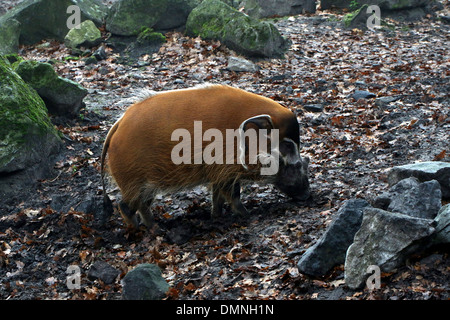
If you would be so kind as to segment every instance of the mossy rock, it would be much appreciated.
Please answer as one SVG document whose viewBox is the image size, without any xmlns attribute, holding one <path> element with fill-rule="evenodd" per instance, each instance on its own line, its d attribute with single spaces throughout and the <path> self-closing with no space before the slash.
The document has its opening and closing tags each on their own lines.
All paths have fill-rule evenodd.
<svg viewBox="0 0 450 320">
<path fill-rule="evenodd" d="M 46 106 L 35 90 L 29 87 L 23 80 L 12 68 L 7 59 L 0 55 L 0 173 L 9 173 L 19 171 L 36 164 L 41 164 L 45 162 L 49 155 L 59 151 L 61 146 L 61 141 L 58 133 L 51 122 L 47 114 Z"/>
<path fill-rule="evenodd" d="M 7 20 L 0 20 L 0 54 L 6 54 L 17 53 L 19 44 L 20 28 L 21 24 L 17 20 L 13 19 Z"/>
<path fill-rule="evenodd" d="M 98 45 L 102 39 L 100 30 L 96 26 L 91 20 L 86 20 L 79 25 L 79 28 L 74 28 L 69 31 L 65 37 L 64 41 L 67 47 L 74 49 L 82 47 L 92 47 Z"/>
<path fill-rule="evenodd" d="M 81 17 L 81 21 L 87 20 L 91 20 L 98 26 L 102 25 L 102 21 L 106 18 L 107 7 L 97 0 L 25 0 L 9 11 L 0 17 L 0 25 L 12 19 L 17 21 L 21 24 L 19 42 L 21 44 L 34 44 L 44 39 L 53 39 L 63 41 L 65 36 L 70 30 L 67 26 L 67 20 L 70 18 L 71 14 L 67 12 L 68 7 L 72 5 L 77 5 L 80 9 Z"/>
<path fill-rule="evenodd" d="M 268 22 L 264 22 L 250 17 L 219 0 L 204 0 L 201 4 L 192 11 L 188 18 L 186 26 L 186 32 L 190 35 L 195 36 L 199 36 L 205 39 L 214 39 L 223 41 L 223 43 L 239 53 L 249 56 L 270 57 L 281 57 L 289 47 L 289 41 L 283 38 L 275 26 Z"/>
<path fill-rule="evenodd" d="M 113 34 L 121 36 L 137 36 L 142 27 L 146 27 L 151 28 L 159 21 L 162 14 L 167 10 L 168 0 L 119 0 L 113 4 L 109 11 L 106 21 L 106 29 Z"/>
<path fill-rule="evenodd" d="M 368 6 L 369 5 L 365 4 L 353 12 L 350 13 L 344 16 L 343 19 L 344 26 L 347 28 L 357 28 L 366 29 L 367 27 L 367 21 L 368 17 L 372 14 L 367 14 L 367 10 Z"/>
<path fill-rule="evenodd" d="M 80 110 L 83 105 L 82 99 L 87 95 L 87 90 L 77 83 L 67 79 L 58 76 L 50 64 L 29 60 L 20 62 L 17 66 L 16 71 L 26 83 L 36 90 L 39 95 L 44 101 L 50 113 L 54 115 L 69 117 L 74 117 L 78 116 Z"/>
</svg>

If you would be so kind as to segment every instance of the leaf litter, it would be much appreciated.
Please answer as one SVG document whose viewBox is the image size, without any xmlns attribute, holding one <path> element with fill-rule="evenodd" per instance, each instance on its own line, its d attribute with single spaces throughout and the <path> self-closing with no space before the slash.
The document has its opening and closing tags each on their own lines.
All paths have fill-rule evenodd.
<svg viewBox="0 0 450 320">
<path fill-rule="evenodd" d="M 155 263 L 161 268 L 163 276 L 170 284 L 168 299 L 449 299 L 449 248 L 437 248 L 423 256 L 414 257 L 395 272 L 382 275 L 382 288 L 373 291 L 346 289 L 343 277 L 343 265 L 336 266 L 326 277 L 314 279 L 299 273 L 295 265 L 302 253 L 321 237 L 343 201 L 356 197 L 370 199 L 386 189 L 386 171 L 393 166 L 421 160 L 449 161 L 449 86 L 448 27 L 434 19 L 374 32 L 341 29 L 330 13 L 324 12 L 316 16 L 300 16 L 276 21 L 279 30 L 293 42 L 286 58 L 256 62 L 260 71 L 235 73 L 226 69 L 228 56 L 236 54 L 217 42 L 187 37 L 177 32 L 168 33 L 166 42 L 157 53 L 142 56 L 137 64 L 118 64 L 119 56 L 106 46 L 108 58 L 93 65 L 85 65 L 81 59 L 71 59 L 71 52 L 62 44 L 50 40 L 49 45 L 21 46 L 21 54 L 27 59 L 52 62 L 58 74 L 78 82 L 90 91 L 80 118 L 75 120 L 52 119 L 64 137 L 65 148 L 55 163 L 52 176 L 20 191 L 8 199 L 1 199 L 0 230 L 0 299 L 121 299 L 120 279 L 139 263 Z M 176 194 L 159 196 L 153 206 L 157 222 L 167 230 L 164 235 L 152 239 L 143 227 L 136 232 L 128 230 L 117 212 L 103 228 L 96 222 L 101 206 L 99 164 L 102 142 L 111 125 L 126 109 L 132 99 L 145 89 L 157 91 L 184 88 L 203 82 L 224 83 L 272 98 L 297 114 L 301 125 L 302 155 L 311 158 L 310 172 L 314 201 L 307 204 L 295 203 L 269 185 L 250 184 L 243 188 L 243 202 L 250 212 L 249 217 L 237 218 L 229 214 L 217 221 L 209 220 L 210 203 L 208 190 L 201 187 Z M 103 260 L 121 272 L 113 285 L 87 278 L 92 263 Z M 66 285 L 66 270 L 69 265 L 77 265 L 82 269 L 80 289 L 69 290 Z M 375 94 L 378 99 L 356 99 L 351 96 L 358 90 L 365 90 Z M 119 190 L 112 183 L 107 190 L 113 199 L 120 200 Z M 312 104 L 323 105 L 323 112 L 309 112 L 303 106 Z"/>
</svg>

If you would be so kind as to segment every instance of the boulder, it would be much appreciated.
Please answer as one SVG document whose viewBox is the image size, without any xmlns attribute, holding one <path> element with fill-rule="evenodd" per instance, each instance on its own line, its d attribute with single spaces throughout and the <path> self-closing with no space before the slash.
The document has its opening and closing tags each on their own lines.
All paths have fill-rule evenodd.
<svg viewBox="0 0 450 320">
<path fill-rule="evenodd" d="M 377 197 L 374 202 L 374 207 L 380 208 L 389 211 L 402 213 L 414 217 L 429 219 L 434 219 L 441 207 L 441 192 L 439 183 L 436 180 L 426 181 L 421 184 L 417 178 L 412 177 L 410 178 L 404 179 L 393 186 L 387 191 Z"/>
<path fill-rule="evenodd" d="M 316 0 L 244 0 L 238 6 L 244 8 L 244 12 L 253 17 L 258 19 L 262 18 L 273 17 L 278 17 L 296 15 L 304 13 L 315 13 L 316 9 Z"/>
<path fill-rule="evenodd" d="M 0 175 L 6 173 L 10 173 L 26 169 L 34 165 L 39 165 L 41 169 L 47 166 L 48 157 L 53 154 L 59 151 L 62 143 L 56 130 L 50 120 L 47 114 L 47 110 L 44 103 L 35 90 L 29 87 L 16 72 L 13 71 L 8 61 L 0 55 Z"/>
<path fill-rule="evenodd" d="M 17 20 L 13 19 L 3 20 L 0 19 L 0 55 L 10 54 L 18 52 L 20 29 L 21 24 Z"/>
<path fill-rule="evenodd" d="M 372 265 L 378 266 L 382 272 L 390 272 L 402 265 L 409 256 L 414 253 L 419 253 L 428 248 L 429 240 L 435 229 L 434 227 L 436 223 L 432 220 L 417 218 L 402 214 L 389 212 L 375 208 L 365 208 L 361 227 L 355 235 L 353 244 L 349 247 L 346 255 L 345 266 L 345 282 L 348 287 L 352 289 L 356 289 L 363 286 L 368 276 L 367 268 Z"/>
<path fill-rule="evenodd" d="M 360 5 L 368 4 L 366 5 L 378 5 L 382 11 L 385 10 L 395 10 L 411 8 L 419 7 L 423 7 L 427 5 L 432 1 L 429 0 L 357 0 Z"/>
<path fill-rule="evenodd" d="M 169 288 L 168 284 L 162 276 L 161 272 L 158 266 L 154 264 L 149 264 L 141 264 L 137 266 L 132 270 L 127 273 L 121 282 L 123 287 L 122 298 L 125 300 L 160 300 L 164 298 Z"/>
<path fill-rule="evenodd" d="M 81 21 L 90 20 L 94 22 L 97 27 L 101 27 L 105 22 L 108 12 L 108 7 L 104 3 L 104 1 L 100 0 L 63 0 L 65 1 L 69 1 L 71 4 L 76 5 L 80 8 L 81 14 L 82 16 Z"/>
<path fill-rule="evenodd" d="M 225 45 L 239 53 L 248 56 L 271 57 L 281 57 L 288 48 L 289 44 L 288 40 L 284 39 L 275 26 L 269 22 L 261 21 L 250 17 L 219 0 L 205 0 L 191 12 L 186 23 L 186 30 L 188 35 L 195 36 L 200 36 L 205 39 L 217 39 L 224 43 Z"/>
<path fill-rule="evenodd" d="M 321 0 L 320 3 L 321 10 L 326 10 L 334 8 L 340 9 L 349 8 L 351 3 L 351 1 L 347 0 Z"/>
<path fill-rule="evenodd" d="M 12 19 L 17 20 L 21 25 L 21 29 L 19 41 L 22 44 L 33 44 L 45 39 L 54 39 L 62 41 L 68 32 L 67 21 L 71 15 L 66 9 L 71 5 L 77 5 L 80 9 L 81 17 L 81 21 L 87 20 L 91 20 L 99 26 L 101 25 L 106 13 L 106 7 L 99 0 L 27 0 L 22 2 L 4 15 L 0 17 L 0 25 L 5 21 Z"/>
<path fill-rule="evenodd" d="M 82 99 L 87 95 L 87 90 L 77 83 L 72 81 L 58 76 L 51 65 L 47 63 L 43 63 L 35 61 L 23 61 L 17 65 L 16 71 L 22 78 L 25 82 L 35 89 L 45 102 L 49 112 L 54 115 L 69 117 L 75 117 L 79 115 L 79 111 L 83 105 Z"/>
<path fill-rule="evenodd" d="M 428 162 L 422 162 L 411 164 L 404 165 L 395 167 L 390 170 L 388 174 L 388 181 L 389 185 L 393 185 L 399 182 L 400 180 L 411 177 L 415 177 L 422 182 L 432 180 L 438 181 L 440 185 L 443 198 L 448 199 L 450 198 L 450 162 L 430 161 Z"/>
<path fill-rule="evenodd" d="M 379 7 L 381 18 L 386 23 L 385 19 L 387 18 L 402 22 L 411 22 L 421 20 L 428 14 L 434 14 L 435 11 L 441 10 L 440 5 L 441 5 L 438 1 L 428 0 L 361 0 L 357 2 L 364 7 L 375 5 Z M 368 23 L 364 23 L 364 16 L 366 9 L 362 10 L 359 9 L 354 12 L 345 16 L 344 22 L 347 27 L 365 29 L 367 24 Z M 366 22 L 372 14 L 372 12 L 365 17 Z M 375 18 L 370 20 L 375 24 Z"/>
<path fill-rule="evenodd" d="M 352 244 L 354 236 L 360 227 L 363 217 L 363 209 L 370 206 L 368 202 L 362 199 L 352 199 L 346 201 L 339 210 L 336 218 L 330 225 L 325 233 L 320 240 L 306 251 L 302 256 L 297 265 L 299 272 L 313 276 L 323 276 L 336 265 L 344 263 L 346 254 L 348 247 Z"/>
<path fill-rule="evenodd" d="M 67 47 L 74 49 L 82 47 L 92 47 L 100 44 L 102 39 L 100 30 L 96 26 L 91 20 L 86 20 L 80 24 L 79 28 L 74 28 L 69 31 L 65 37 L 64 41 Z"/>
<path fill-rule="evenodd" d="M 167 7 L 165 11 L 161 13 L 160 17 L 156 24 L 152 27 L 156 30 L 166 30 L 173 29 L 185 26 L 188 17 L 190 13 L 195 7 L 201 3 L 201 0 L 167 0 Z"/>
<path fill-rule="evenodd" d="M 106 21 L 106 29 L 113 34 L 121 36 L 133 36 L 138 35 L 142 27 L 152 28 L 160 19 L 162 14 L 165 13 L 168 8 L 169 0 L 161 0 L 157 1 L 151 0 L 119 0 L 112 5 L 108 13 Z"/>
<path fill-rule="evenodd" d="M 443 206 L 439 212 L 435 219 L 436 225 L 435 237 L 433 240 L 433 244 L 450 244 L 450 204 L 446 204 L 448 205 Z"/>
<path fill-rule="evenodd" d="M 388 18 L 396 21 L 403 22 L 412 22 L 421 20 L 425 18 L 427 14 L 432 13 L 433 11 L 426 7 L 415 7 L 411 8 L 404 8 L 396 10 L 387 10 L 383 11 L 383 18 Z"/>
</svg>

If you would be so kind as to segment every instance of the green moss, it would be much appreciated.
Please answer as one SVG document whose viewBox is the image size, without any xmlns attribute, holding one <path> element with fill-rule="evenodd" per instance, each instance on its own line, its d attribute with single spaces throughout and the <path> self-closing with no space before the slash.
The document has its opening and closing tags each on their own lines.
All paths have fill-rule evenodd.
<svg viewBox="0 0 450 320">
<path fill-rule="evenodd" d="M 48 118 L 47 114 L 47 110 L 43 101 L 39 96 L 36 91 L 29 87 L 13 69 L 7 60 L 0 56 L 0 81 L 1 85 L 0 98 L 2 102 L 0 105 L 0 114 L 3 114 L 0 118 L 0 137 L 5 136 L 5 131 L 9 131 L 11 126 L 16 126 L 20 129 L 26 129 L 28 124 L 28 119 L 36 123 L 44 132 L 53 127 Z M 21 117 L 15 117 L 17 121 L 13 121 L 12 116 L 21 114 Z"/>
<path fill-rule="evenodd" d="M 186 25 L 186 31 L 188 35 L 195 36 L 199 36 L 205 39 L 214 39 L 222 41 L 224 44 L 240 53 L 252 56 L 281 56 L 283 52 L 287 49 L 287 41 L 280 34 L 274 25 L 268 22 L 252 18 L 233 8 L 219 0 L 204 0 L 201 4 L 192 11 L 188 18 Z"/>
<path fill-rule="evenodd" d="M 73 28 L 69 31 L 65 37 L 64 41 L 67 47 L 75 49 L 81 47 L 92 47 L 98 45 L 101 41 L 101 32 L 92 21 L 86 20 L 79 25 L 79 28 Z"/>
<path fill-rule="evenodd" d="M 25 60 L 22 57 L 17 54 L 9 54 L 4 56 L 8 61 L 11 65 L 13 69 L 15 69 L 19 63 L 20 65 L 20 63 Z"/>
<path fill-rule="evenodd" d="M 217 0 L 206 0 L 191 12 L 186 23 L 186 32 L 190 35 L 195 36 L 199 36 L 205 39 L 220 39 L 223 35 L 223 30 L 229 22 L 240 15 L 244 16 L 243 14 L 221 1 Z"/>
<path fill-rule="evenodd" d="M 47 63 L 43 63 L 36 61 L 27 60 L 22 62 L 18 64 L 15 70 L 20 75 L 23 80 L 37 90 L 43 87 L 48 86 L 49 83 L 53 83 L 57 80 L 58 76 L 51 65 Z"/>
<path fill-rule="evenodd" d="M 356 10 L 361 6 L 359 2 L 357 0 L 353 0 L 350 2 L 349 9 L 352 11 Z"/>
<path fill-rule="evenodd" d="M 15 160 L 18 154 L 22 151 L 26 158 L 29 147 L 33 149 L 33 145 L 45 139 L 38 137 L 46 137 L 53 134 L 53 139 L 59 139 L 56 131 L 47 114 L 46 106 L 35 90 L 29 87 L 12 68 L 8 60 L 0 55 L 0 169 L 7 165 L 15 169 L 14 165 L 8 165 Z"/>
<path fill-rule="evenodd" d="M 397 0 L 397 2 L 392 4 L 391 9 L 396 10 L 394 9 L 399 9 L 408 8 L 412 7 L 411 0 Z"/>
<path fill-rule="evenodd" d="M 137 40 L 140 43 L 146 43 L 161 42 L 165 42 L 166 40 L 165 36 L 162 33 L 156 32 L 151 28 L 145 27 L 141 27 Z"/>
<path fill-rule="evenodd" d="M 345 27 L 349 27 L 352 21 L 361 11 L 362 10 L 367 10 L 368 5 L 366 4 L 365 4 L 358 9 L 344 16 L 343 21 Z"/>
</svg>

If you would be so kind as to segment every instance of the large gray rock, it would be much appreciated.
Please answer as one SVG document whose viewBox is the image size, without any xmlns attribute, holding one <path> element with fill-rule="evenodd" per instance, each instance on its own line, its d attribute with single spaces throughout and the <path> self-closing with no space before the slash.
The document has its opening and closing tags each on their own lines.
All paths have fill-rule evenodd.
<svg viewBox="0 0 450 320">
<path fill-rule="evenodd" d="M 178 28 L 184 26 L 190 13 L 196 6 L 200 4 L 202 0 L 160 0 L 156 1 L 152 0 L 120 0 L 115 2 L 109 11 L 106 21 L 106 29 L 116 35 L 123 36 L 135 36 L 140 32 L 141 28 L 152 28 L 156 30 L 169 30 Z"/>
<path fill-rule="evenodd" d="M 0 54 L 6 54 L 17 53 L 19 44 L 20 28 L 20 24 L 17 20 L 13 19 L 7 20 L 0 20 Z"/>
<path fill-rule="evenodd" d="M 430 3 L 432 1 L 428 0 L 357 0 L 360 5 L 366 4 L 371 5 L 377 5 L 379 6 L 381 10 L 395 10 L 402 9 L 419 7 L 423 7 Z"/>
<path fill-rule="evenodd" d="M 320 6 L 322 10 L 327 10 L 333 8 L 337 8 L 341 9 L 348 8 L 350 7 L 351 1 L 347 0 L 321 0 L 320 2 Z"/>
<path fill-rule="evenodd" d="M 323 276 L 337 264 L 343 264 L 345 261 L 345 256 L 348 248 L 351 244 L 356 233 L 360 227 L 363 217 L 363 209 L 370 206 L 368 202 L 362 199 L 352 199 L 346 201 L 343 206 L 339 209 L 336 219 L 332 222 L 327 230 L 320 240 L 306 251 L 302 256 L 297 265 L 299 271 L 305 274 L 315 276 Z"/>
<path fill-rule="evenodd" d="M 195 36 L 199 36 L 205 39 L 214 39 L 222 41 L 225 45 L 241 54 L 248 56 L 271 57 L 281 57 L 289 47 L 289 41 L 283 38 L 275 26 L 268 22 L 255 19 L 250 17 L 219 0 L 205 0 L 191 12 L 186 23 L 186 31 L 188 35 Z"/>
<path fill-rule="evenodd" d="M 0 179 L 2 173 L 10 173 L 26 169 L 34 165 L 38 165 L 43 168 L 48 165 L 48 157 L 60 150 L 62 143 L 56 130 L 52 124 L 47 114 L 47 110 L 44 103 L 35 90 L 29 87 L 16 72 L 13 71 L 8 61 L 0 55 Z"/>
<path fill-rule="evenodd" d="M 349 288 L 356 289 L 364 285 L 368 275 L 367 268 L 372 265 L 378 266 L 382 272 L 389 272 L 402 265 L 409 256 L 414 253 L 419 253 L 428 247 L 430 236 L 434 233 L 436 223 L 432 220 L 416 218 L 398 213 L 393 213 L 374 208 L 365 208 L 361 227 L 354 237 L 354 242 L 348 249 L 345 262 L 345 283 Z"/>
<path fill-rule="evenodd" d="M 153 264 L 140 264 L 134 269 L 128 272 L 122 280 L 122 284 L 123 288 L 122 297 L 125 300 L 159 300 L 164 298 L 169 288 L 168 284 L 162 276 L 161 272 L 158 266 Z"/>
<path fill-rule="evenodd" d="M 400 180 L 411 177 L 415 177 L 422 182 L 432 180 L 436 180 L 439 182 L 441 189 L 443 198 L 450 198 L 450 162 L 430 161 L 428 162 L 422 162 L 416 163 L 393 167 L 388 174 L 388 181 L 389 185 L 393 185 L 399 182 Z"/>
<path fill-rule="evenodd" d="M 436 217 L 435 220 L 437 224 L 436 226 L 435 237 L 433 240 L 433 244 L 450 244 L 450 204 L 446 204 L 448 205 L 443 206 Z"/>
<path fill-rule="evenodd" d="M 107 8 L 99 0 L 25 0 L 2 16 L 0 18 L 0 25 L 5 21 L 12 19 L 16 20 L 21 24 L 19 40 L 21 44 L 33 44 L 45 39 L 54 39 L 62 41 L 68 32 L 67 21 L 71 15 L 66 12 L 70 5 L 77 5 L 80 9 L 81 17 L 81 21 L 88 20 L 94 21 L 98 26 L 102 25 L 102 22 L 105 17 Z"/>
<path fill-rule="evenodd" d="M 165 30 L 172 29 L 184 26 L 190 13 L 195 7 L 201 3 L 201 0 L 167 0 L 167 7 L 165 11 L 161 13 L 160 17 L 156 24 L 153 27 L 153 29 L 158 30 Z"/>
<path fill-rule="evenodd" d="M 169 0 L 161 0 L 157 1 L 151 0 L 119 0 L 112 5 L 109 11 L 106 21 L 106 29 L 115 35 L 124 36 L 133 36 L 138 35 L 142 27 L 152 28 L 160 19 L 162 14 L 167 11 Z"/>
<path fill-rule="evenodd" d="M 244 8 L 244 12 L 251 16 L 259 19 L 268 17 L 285 16 L 295 15 L 305 13 L 315 13 L 316 9 L 316 0 L 243 0 L 239 6 Z"/>
<path fill-rule="evenodd" d="M 35 89 L 39 95 L 43 98 L 50 113 L 56 115 L 68 117 L 74 117 L 78 116 L 80 110 L 83 105 L 83 99 L 87 94 L 87 89 L 83 88 L 80 84 L 58 76 L 50 64 L 27 60 L 22 62 L 17 66 L 16 71 L 22 78 L 25 82 Z"/>
<path fill-rule="evenodd" d="M 434 219 L 441 207 L 441 198 L 442 198 L 440 186 L 436 180 L 427 181 L 420 183 L 417 178 L 412 177 L 410 178 L 404 179 L 393 186 L 386 192 L 377 197 L 374 202 L 374 206 L 389 211 L 402 213 L 410 216 L 428 219 Z"/>
</svg>

